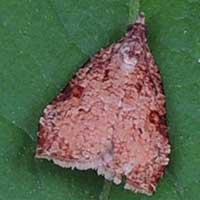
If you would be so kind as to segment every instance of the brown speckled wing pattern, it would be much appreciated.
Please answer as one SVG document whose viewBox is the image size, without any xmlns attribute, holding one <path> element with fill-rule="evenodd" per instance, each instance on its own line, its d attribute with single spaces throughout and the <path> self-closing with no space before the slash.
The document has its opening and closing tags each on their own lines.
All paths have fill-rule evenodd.
<svg viewBox="0 0 200 200">
<path fill-rule="evenodd" d="M 125 188 L 137 192 L 141 192 L 147 194 L 151 194 L 155 191 L 159 179 L 163 176 L 164 170 L 169 161 L 170 148 L 166 120 L 165 100 L 160 73 L 150 52 L 147 42 L 145 31 L 144 15 L 140 14 L 135 24 L 131 26 L 129 30 L 121 40 L 96 54 L 86 65 L 81 68 L 63 91 L 45 108 L 43 117 L 40 118 L 36 157 L 48 159 L 61 166 L 82 169 L 94 169 L 101 175 L 117 184 L 121 183 L 123 176 L 125 179 Z"/>
</svg>

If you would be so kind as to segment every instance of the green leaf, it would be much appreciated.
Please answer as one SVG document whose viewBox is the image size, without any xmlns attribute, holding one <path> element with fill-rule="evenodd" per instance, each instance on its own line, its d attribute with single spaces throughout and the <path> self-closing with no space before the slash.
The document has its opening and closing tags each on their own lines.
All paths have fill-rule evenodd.
<svg viewBox="0 0 200 200">
<path fill-rule="evenodd" d="M 200 119 L 200 39 L 199 35 L 200 29 L 200 2 L 196 0 L 140 0 L 98 0 L 82 0 L 77 1 L 69 0 L 1 0 L 0 7 L 0 93 L 1 100 L 0 112 L 0 200 L 26 200 L 37 199 L 76 200 L 80 199 L 93 200 L 99 199 L 104 200 L 122 200 L 127 199 L 144 200 L 148 199 L 159 200 L 200 199 L 199 191 L 200 179 Z M 150 47 L 161 71 L 167 98 L 168 123 L 172 148 L 171 161 L 165 176 L 160 182 L 157 192 L 151 197 L 126 191 L 120 186 L 105 184 L 102 177 L 98 177 L 94 171 L 79 171 L 59 168 L 50 162 L 36 159 L 34 157 L 38 121 L 44 107 L 54 98 L 70 79 L 76 70 L 90 57 L 101 48 L 107 46 L 121 37 L 126 30 L 127 25 L 134 20 L 138 12 L 139 7 L 145 13 L 147 20 Z"/>
<path fill-rule="evenodd" d="M 172 147 L 171 160 L 165 176 L 160 182 L 157 192 L 152 197 L 148 197 L 141 195 L 132 195 L 129 191 L 128 193 L 119 187 L 113 186 L 111 193 L 111 199 L 142 200 L 150 199 L 153 200 L 177 200 L 200 199 L 200 195 L 199 191 L 200 185 L 200 158 L 199 154 L 200 150 L 200 39 L 199 35 L 200 29 L 200 1 L 179 0 L 142 0 L 140 3 L 140 10 L 145 12 L 147 23 L 150 47 L 162 74 L 167 101 L 167 114 L 169 129 L 170 139 Z"/>
<path fill-rule="evenodd" d="M 59 92 L 66 84 L 76 70 L 82 65 L 96 52 L 101 48 L 108 45 L 122 36 L 126 30 L 128 24 L 128 20 L 136 15 L 129 13 L 129 0 L 125 1 L 118 0 L 108 1 L 101 0 L 101 1 L 46 0 L 42 1 L 38 0 L 1 0 L 0 7 L 0 93 L 1 100 L 0 109 L 0 178 L 0 199 L 18 200 L 39 199 L 73 200 L 82 199 L 90 200 L 99 198 L 104 182 L 102 177 L 98 177 L 94 171 L 83 172 L 60 168 L 47 161 L 39 160 L 34 158 L 37 134 L 38 121 L 43 109 Z"/>
</svg>

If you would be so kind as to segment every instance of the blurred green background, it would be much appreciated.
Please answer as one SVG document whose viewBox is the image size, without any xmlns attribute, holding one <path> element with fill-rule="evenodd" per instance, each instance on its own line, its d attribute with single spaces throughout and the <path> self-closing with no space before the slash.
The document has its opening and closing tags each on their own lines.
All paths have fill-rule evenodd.
<svg viewBox="0 0 200 200">
<path fill-rule="evenodd" d="M 79 200 L 94 200 L 98 199 L 111 200 L 177 200 L 200 199 L 200 98 L 200 0 L 194 0 L 110 0 L 31 0 L 0 0 L 0 200 Z M 145 11 L 148 30 L 149 45 L 162 74 L 167 101 L 167 113 L 172 151 L 170 164 L 164 177 L 160 182 L 156 194 L 151 197 L 126 191 L 120 186 L 112 185 L 109 191 L 103 190 L 104 181 L 102 177 L 98 177 L 95 172 L 90 170 L 85 172 L 60 168 L 47 161 L 39 160 L 34 158 L 38 121 L 43 109 L 59 92 L 65 86 L 76 70 L 101 48 L 107 46 L 116 41 L 124 34 L 129 23 L 133 22 L 139 11 Z"/>
</svg>

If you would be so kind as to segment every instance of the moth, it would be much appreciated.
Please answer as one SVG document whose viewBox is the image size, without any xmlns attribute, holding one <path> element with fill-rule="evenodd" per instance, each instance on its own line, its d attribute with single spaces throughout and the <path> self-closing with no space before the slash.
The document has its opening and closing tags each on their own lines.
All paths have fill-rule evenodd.
<svg viewBox="0 0 200 200">
<path fill-rule="evenodd" d="M 66 87 L 45 109 L 39 123 L 38 141 L 36 153 L 36 157 L 51 160 L 56 164 L 62 167 L 71 168 L 76 168 L 82 170 L 92 169 L 96 170 L 99 175 L 103 175 L 106 179 L 110 180 L 119 185 L 125 178 L 125 183 L 124 188 L 137 192 L 144 193 L 150 195 L 155 191 L 159 180 L 163 175 L 166 167 L 169 161 L 170 148 L 166 118 L 165 97 L 162 84 L 161 76 L 147 43 L 145 18 L 142 12 L 124 37 L 117 42 L 102 50 L 90 59 L 91 60 L 77 72 L 75 76 Z"/>
</svg>

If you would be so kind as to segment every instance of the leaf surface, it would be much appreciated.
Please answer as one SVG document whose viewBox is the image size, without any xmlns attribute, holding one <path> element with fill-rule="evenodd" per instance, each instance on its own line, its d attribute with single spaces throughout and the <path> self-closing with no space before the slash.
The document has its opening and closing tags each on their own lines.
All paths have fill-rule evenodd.
<svg viewBox="0 0 200 200">
<path fill-rule="evenodd" d="M 157 0 L 124 0 L 75 1 L 69 0 L 20 0 L 1 0 L 0 7 L 0 93 L 1 100 L 0 114 L 0 199 L 18 200 L 46 199 L 67 200 L 75 200 L 82 199 L 91 200 L 95 199 L 126 200 L 132 199 L 141 200 L 151 199 L 160 200 L 199 199 L 200 172 L 199 168 L 200 164 L 200 55 L 200 39 L 199 35 L 200 29 L 200 2 L 193 0 L 165 0 L 161 1 Z M 76 70 L 101 48 L 107 46 L 121 37 L 130 21 L 134 21 L 139 8 L 145 12 L 148 27 L 149 43 L 151 49 L 162 74 L 167 99 L 168 123 L 172 148 L 171 161 L 165 176 L 160 182 L 157 193 L 151 197 L 126 191 L 121 186 L 107 185 L 103 186 L 104 182 L 102 177 L 98 177 L 94 171 L 79 171 L 59 168 L 50 162 L 36 159 L 34 157 L 36 142 L 38 121 L 44 107 L 54 98 L 70 79 Z"/>
</svg>

